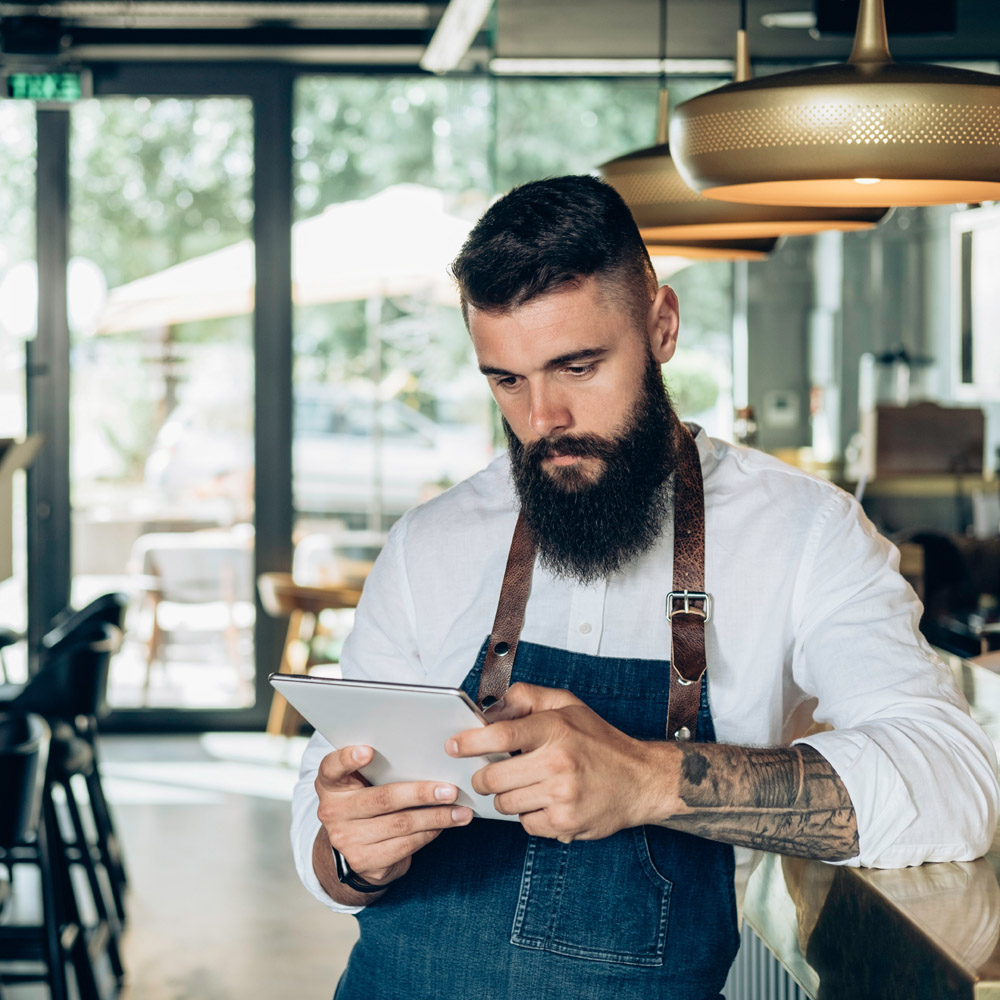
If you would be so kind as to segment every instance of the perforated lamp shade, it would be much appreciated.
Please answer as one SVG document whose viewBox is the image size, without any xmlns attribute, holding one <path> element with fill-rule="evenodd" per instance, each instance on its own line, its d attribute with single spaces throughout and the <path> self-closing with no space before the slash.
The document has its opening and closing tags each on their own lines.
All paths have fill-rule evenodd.
<svg viewBox="0 0 1000 1000">
<path fill-rule="evenodd" d="M 630 209 L 646 241 L 658 243 L 695 240 L 736 241 L 776 239 L 783 236 L 811 234 L 829 229 L 858 230 L 873 228 L 888 211 L 885 207 L 838 207 L 826 209 L 729 204 L 707 198 L 692 189 L 679 172 L 668 143 L 668 94 L 664 87 L 660 94 L 657 144 L 614 159 L 598 167 L 601 174 L 620 194 Z M 737 43 L 737 80 L 750 76 L 745 32 L 740 30 Z"/>
<path fill-rule="evenodd" d="M 646 241 L 663 243 L 675 241 L 773 239 L 781 236 L 810 234 L 829 229 L 860 230 L 873 228 L 887 212 L 886 207 L 818 209 L 728 204 L 704 197 L 687 185 L 679 173 L 666 143 L 627 154 L 598 167 L 605 180 L 614 187 L 626 202 Z"/>
<path fill-rule="evenodd" d="M 1000 76 L 934 65 L 895 64 L 889 55 L 882 0 L 862 0 L 853 51 L 848 63 L 790 72 L 727 85 L 677 106 L 669 132 L 676 165 L 684 181 L 710 199 L 768 206 L 927 205 L 1000 200 Z"/>
<path fill-rule="evenodd" d="M 766 259 L 780 241 L 776 238 L 751 240 L 662 241 L 658 242 L 644 237 L 646 248 L 651 257 L 663 256 L 672 257 L 682 257 L 698 260 L 735 260 L 758 261 Z"/>
</svg>

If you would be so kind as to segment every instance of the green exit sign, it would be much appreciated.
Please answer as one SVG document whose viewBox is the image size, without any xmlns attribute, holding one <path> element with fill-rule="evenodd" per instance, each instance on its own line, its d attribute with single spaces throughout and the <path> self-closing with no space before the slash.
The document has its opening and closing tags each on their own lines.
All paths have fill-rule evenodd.
<svg viewBox="0 0 1000 1000">
<path fill-rule="evenodd" d="M 4 94 L 11 99 L 27 100 L 45 103 L 70 103 L 90 96 L 90 83 L 89 74 L 85 71 L 8 71 L 4 75 Z"/>
</svg>

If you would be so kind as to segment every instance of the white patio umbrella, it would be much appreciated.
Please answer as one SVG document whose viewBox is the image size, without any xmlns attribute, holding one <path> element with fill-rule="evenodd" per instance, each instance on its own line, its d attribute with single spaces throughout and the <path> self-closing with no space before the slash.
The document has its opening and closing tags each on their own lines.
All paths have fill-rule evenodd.
<svg viewBox="0 0 1000 1000">
<path fill-rule="evenodd" d="M 447 269 L 467 236 L 472 223 L 446 212 L 441 191 L 414 184 L 399 184 L 366 199 L 330 205 L 320 214 L 293 225 L 293 300 L 298 305 L 355 300 L 423 292 L 442 304 L 458 304 L 458 296 Z M 136 280 L 111 291 L 95 332 L 102 334 L 158 328 L 191 321 L 246 314 L 253 310 L 255 277 L 253 242 L 248 239 Z"/>
</svg>

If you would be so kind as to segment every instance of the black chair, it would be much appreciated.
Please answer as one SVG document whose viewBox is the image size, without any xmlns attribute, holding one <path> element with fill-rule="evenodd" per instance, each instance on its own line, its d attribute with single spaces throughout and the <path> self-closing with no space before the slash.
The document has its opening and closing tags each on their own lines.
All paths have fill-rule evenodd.
<svg viewBox="0 0 1000 1000">
<path fill-rule="evenodd" d="M 9 678 L 4 650 L 9 647 L 23 640 L 24 635 L 10 629 L 0 627 L 0 683 L 5 684 L 9 682 Z"/>
<path fill-rule="evenodd" d="M 41 893 L 41 922 L 27 925 L 5 921 L 0 927 L 0 983 L 47 982 L 53 1000 L 69 1000 L 67 964 L 73 968 L 80 1000 L 99 1000 L 100 992 L 72 887 L 68 861 L 58 831 L 58 824 L 49 791 L 48 775 L 50 732 L 46 722 L 38 715 L 0 712 L 0 852 L 0 860 L 8 872 L 4 895 L 11 895 L 15 865 L 30 864 L 39 868 Z M 41 965 L 41 971 L 26 971 L 26 965 Z M 5 967 L 15 962 L 13 970 Z"/>
<path fill-rule="evenodd" d="M 98 719 L 107 714 L 106 692 L 110 658 L 120 645 L 128 599 L 123 593 L 108 593 L 97 598 L 81 609 L 61 612 L 41 641 L 40 670 L 25 684 L 14 690 L 8 685 L 0 696 L 0 709 L 5 702 L 21 711 L 37 712 L 49 720 L 53 727 L 55 755 L 64 762 L 67 778 L 78 772 L 84 776 L 97 837 L 95 846 L 108 877 L 118 922 L 126 920 L 123 894 L 127 879 L 120 843 L 102 785 L 97 743 Z"/>
</svg>

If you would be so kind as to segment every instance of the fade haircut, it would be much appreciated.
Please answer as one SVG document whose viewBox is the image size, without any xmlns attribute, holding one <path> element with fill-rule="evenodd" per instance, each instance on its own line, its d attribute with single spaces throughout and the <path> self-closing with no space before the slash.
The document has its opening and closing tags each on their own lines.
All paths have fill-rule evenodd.
<svg viewBox="0 0 1000 1000">
<path fill-rule="evenodd" d="M 589 175 L 570 175 L 531 182 L 515 188 L 492 205 L 476 224 L 450 269 L 460 291 L 462 313 L 467 326 L 469 307 L 489 313 L 503 313 L 519 307 L 539 295 L 578 285 L 591 276 L 602 280 L 602 289 L 610 293 L 644 330 L 646 316 L 659 284 L 637 227 L 625 202 L 611 186 Z"/>
</svg>

